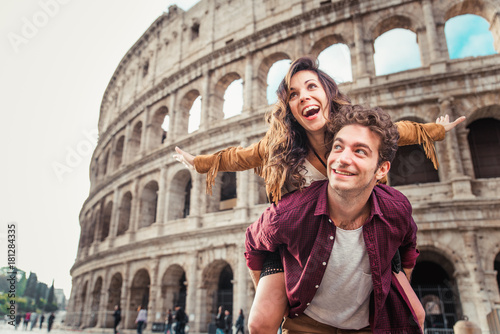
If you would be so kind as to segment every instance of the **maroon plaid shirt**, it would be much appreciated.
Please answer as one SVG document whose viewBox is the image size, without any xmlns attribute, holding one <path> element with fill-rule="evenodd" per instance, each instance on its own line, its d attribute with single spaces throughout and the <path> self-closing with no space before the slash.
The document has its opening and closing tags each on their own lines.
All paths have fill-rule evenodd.
<svg viewBox="0 0 500 334">
<path fill-rule="evenodd" d="M 246 252 L 247 266 L 252 270 L 261 270 L 267 252 L 273 252 L 279 249 L 281 254 L 285 273 L 285 282 L 290 308 L 289 316 L 293 318 L 304 312 L 314 296 L 322 280 L 334 244 L 336 228 L 329 218 L 327 196 L 328 181 L 319 181 L 306 188 L 301 192 L 297 191 L 283 197 L 278 205 L 272 204 L 255 223 L 248 227 L 246 234 Z M 369 257 L 373 284 L 370 307 L 370 323 L 374 333 L 421 333 L 412 313 L 400 291 L 400 287 L 396 280 L 392 281 L 391 260 L 399 247 L 403 268 L 413 268 L 418 254 L 416 247 L 416 237 L 417 227 L 411 215 L 411 206 L 407 198 L 397 190 L 384 185 L 378 185 L 374 189 L 369 200 L 372 212 L 363 227 L 363 235 Z"/>
</svg>

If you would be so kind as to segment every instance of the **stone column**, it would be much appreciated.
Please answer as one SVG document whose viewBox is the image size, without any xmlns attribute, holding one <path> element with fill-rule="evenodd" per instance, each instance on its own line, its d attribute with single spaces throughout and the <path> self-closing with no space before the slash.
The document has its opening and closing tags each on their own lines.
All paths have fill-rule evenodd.
<svg viewBox="0 0 500 334">
<path fill-rule="evenodd" d="M 150 299 L 148 306 L 148 323 L 153 324 L 151 323 L 160 321 L 161 315 L 157 317 L 157 293 L 159 289 L 159 283 L 158 285 L 159 279 L 158 277 L 160 257 L 156 256 L 150 260 L 152 264 L 151 267 L 151 281 L 149 293 Z"/>
<path fill-rule="evenodd" d="M 368 86 L 370 83 L 370 75 L 369 70 L 367 67 L 367 59 L 369 59 L 365 51 L 365 45 L 363 29 L 363 25 L 362 18 L 358 15 L 354 15 L 353 18 L 354 40 L 355 46 L 354 50 L 356 63 L 355 65 L 356 71 L 353 71 L 353 82 L 356 82 L 358 86 Z M 371 62 L 373 67 L 373 56 Z"/>
<path fill-rule="evenodd" d="M 427 36 L 427 41 L 430 55 L 430 59 L 431 63 L 436 61 L 440 58 L 438 46 L 438 41 L 436 28 L 433 13 L 432 3 L 431 0 L 422 0 L 422 7 Z"/>
<path fill-rule="evenodd" d="M 150 109 L 151 108 L 147 107 L 141 112 L 145 114 L 145 115 L 143 124 L 142 129 L 139 152 L 140 155 L 144 155 L 148 151 L 149 145 L 148 147 L 149 139 L 149 131 L 150 125 L 149 125 L 151 117 L 150 116 Z"/>
<path fill-rule="evenodd" d="M 130 311 L 130 307 L 131 297 L 129 284 L 130 280 L 129 278 L 130 274 L 130 264 L 128 261 L 125 265 L 124 274 L 122 279 L 122 283 L 120 301 L 120 306 L 122 309 L 122 318 L 121 325 L 122 323 L 122 328 L 127 329 L 128 325 L 129 318 L 132 316 Z"/>
<path fill-rule="evenodd" d="M 296 34 L 295 41 L 295 45 L 294 43 L 295 51 L 295 55 L 294 55 L 292 60 L 302 56 L 306 54 L 305 48 L 304 45 L 304 37 L 303 33 L 300 32 Z M 307 52 L 309 51 L 308 49 Z"/>
<path fill-rule="evenodd" d="M 94 283 L 95 272 L 92 272 L 89 281 L 89 285 L 88 283 L 85 299 L 85 305 L 83 305 L 84 309 L 84 314 L 82 324 L 84 327 L 88 327 L 90 324 L 91 317 L 92 313 L 92 301 L 91 296 L 93 291 Z"/>
<path fill-rule="evenodd" d="M 238 255 L 237 271 L 236 292 L 236 307 L 233 306 L 233 320 L 238 315 L 239 309 L 243 309 L 248 316 L 248 309 L 247 311 L 248 298 L 247 289 L 249 276 L 244 255 L 245 249 L 242 245 L 237 249 Z"/>
<path fill-rule="evenodd" d="M 131 242 L 135 241 L 135 234 L 138 229 L 138 224 L 140 216 L 140 200 L 139 181 L 136 179 L 134 179 L 132 184 L 131 189 L 133 193 L 132 196 L 131 211 L 130 213 L 129 228 L 126 233 L 129 235 L 129 241 Z"/>
<path fill-rule="evenodd" d="M 215 115 L 211 115 L 212 113 L 210 109 L 210 100 L 213 98 L 211 92 L 211 74 L 210 70 L 205 70 L 203 76 L 203 89 L 201 101 L 200 129 L 203 131 L 207 129 L 212 121 L 215 117 Z"/>
<path fill-rule="evenodd" d="M 500 51 L 500 11 L 497 11 L 492 21 L 491 20 L 490 30 L 492 33 L 494 46 L 495 50 Z"/>
<path fill-rule="evenodd" d="M 167 173 L 168 175 L 167 170 L 168 171 L 166 166 L 162 166 L 160 170 L 160 175 L 158 195 L 158 207 L 157 222 L 161 223 L 163 226 L 166 222 L 165 212 L 165 208 L 167 204 Z"/>
<path fill-rule="evenodd" d="M 131 122 L 128 122 L 126 125 L 124 143 L 122 159 L 121 166 L 123 166 L 127 165 L 130 160 L 129 155 L 128 157 L 130 150 L 130 142 L 132 134 L 132 129 Z"/>
<path fill-rule="evenodd" d="M 168 112 L 169 116 L 169 127 L 166 140 L 166 145 L 170 145 L 174 140 L 177 135 L 176 126 L 176 119 L 177 115 L 175 111 L 176 109 L 176 91 L 175 91 L 170 94 L 170 104 Z"/>
<path fill-rule="evenodd" d="M 192 186 L 190 196 L 190 210 L 188 218 L 189 222 L 189 227 L 195 229 L 201 227 L 201 220 L 200 213 L 202 212 L 204 204 L 202 198 L 204 197 L 205 189 L 203 182 L 206 176 L 205 174 L 201 175 L 194 171 L 191 174 Z"/>
<path fill-rule="evenodd" d="M 108 286 L 109 288 L 109 280 L 110 270 L 109 267 L 106 271 L 104 276 L 100 294 L 99 308 L 98 313 L 98 320 L 96 326 L 96 328 L 106 328 L 107 312 L 107 308 L 109 297 Z"/>
<path fill-rule="evenodd" d="M 464 241 L 463 258 L 466 259 L 465 265 L 466 277 L 468 274 L 468 279 L 464 279 L 464 286 L 468 291 L 461 292 L 461 298 L 464 314 L 473 322 L 479 324 L 481 328 L 488 328 L 487 318 L 479 315 L 488 314 L 491 310 L 491 304 L 488 297 L 483 268 L 481 261 L 481 256 L 479 252 L 479 247 L 477 237 L 477 229 L 471 227 L 461 229 L 461 233 Z"/>
<path fill-rule="evenodd" d="M 457 128 L 456 130 L 458 142 L 458 145 L 461 149 L 461 154 L 463 166 L 463 170 L 465 175 L 473 179 L 475 176 L 474 168 L 471 155 L 471 152 L 468 139 L 469 129 L 462 125 Z"/>
<path fill-rule="evenodd" d="M 245 69 L 245 76 L 243 79 L 243 101 L 242 114 L 248 114 L 252 113 L 252 107 L 253 105 L 252 100 L 252 96 L 253 88 L 252 90 L 253 78 L 253 54 L 249 53 L 246 58 Z"/>
<path fill-rule="evenodd" d="M 197 288 L 198 284 L 197 279 L 198 275 L 197 261 L 198 257 L 198 253 L 196 251 L 188 254 L 189 262 L 189 266 L 187 275 L 187 280 L 188 284 L 187 288 L 186 313 L 190 319 L 190 323 L 195 323 L 195 331 L 197 327 L 196 324 L 200 321 L 196 318 L 197 302 Z"/>
<path fill-rule="evenodd" d="M 453 191 L 453 199 L 470 199 L 475 197 L 472 193 L 470 180 L 470 177 L 464 175 L 460 151 L 455 128 L 446 133 L 445 139 L 447 159 L 448 160 L 449 178 L 450 179 Z M 451 120 L 456 119 L 452 106 L 453 98 L 445 98 L 439 100 L 441 115 L 449 114 Z"/>
<path fill-rule="evenodd" d="M 236 221 L 248 221 L 249 211 L 249 185 L 250 173 L 253 171 L 247 170 L 236 173 L 237 189 L 237 203 L 234 209 L 234 216 Z M 244 140 L 239 144 L 243 147 L 246 147 L 248 144 L 246 140 Z"/>
<path fill-rule="evenodd" d="M 110 232 L 108 236 L 109 242 L 109 248 L 112 248 L 113 246 L 114 239 L 116 238 L 117 234 L 118 225 L 120 212 L 120 194 L 121 194 L 120 190 L 117 186 L 114 190 L 113 195 L 113 206 L 112 215 L 110 223 Z"/>
</svg>

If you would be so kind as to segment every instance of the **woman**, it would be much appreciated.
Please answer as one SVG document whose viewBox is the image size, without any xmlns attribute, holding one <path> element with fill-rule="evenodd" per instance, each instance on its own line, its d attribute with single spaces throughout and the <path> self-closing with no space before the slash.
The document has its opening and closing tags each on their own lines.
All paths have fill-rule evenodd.
<svg viewBox="0 0 500 334">
<path fill-rule="evenodd" d="M 236 322 L 235 323 L 235 327 L 236 331 L 235 334 L 239 334 L 241 332 L 242 334 L 246 333 L 244 331 L 244 314 L 242 309 L 240 309 L 239 314 L 239 315 Z"/>
<path fill-rule="evenodd" d="M 333 79 L 319 69 L 315 61 L 307 56 L 293 62 L 277 90 L 278 100 L 267 117 L 270 127 L 263 139 L 247 148 L 233 147 L 208 155 L 193 156 L 176 147 L 177 153 L 174 158 L 200 173 L 207 173 L 207 192 L 211 193 L 211 189 L 218 171 L 238 171 L 254 168 L 257 173 L 264 178 L 268 195 L 273 202 L 277 202 L 284 193 L 305 187 L 318 180 L 326 179 L 326 143 L 330 138 L 325 129 L 328 122 L 342 105 L 350 104 L 349 98 L 341 93 Z M 275 254 L 274 259 L 267 259 L 269 263 L 264 265 L 260 283 L 257 287 L 254 301 L 249 316 L 249 332 L 276 333 L 287 307 L 283 270 Z M 445 132 L 451 129 L 466 118 L 462 117 L 451 124 L 446 116 L 438 119 L 436 124 L 421 124 L 405 121 L 396 123 L 400 134 L 399 146 L 422 143 L 428 156 L 437 168 L 437 161 L 432 142 L 444 139 Z M 412 306 L 416 318 L 422 325 L 425 314 L 419 301 L 405 277 L 401 271 L 393 276 L 399 283 L 402 293 Z M 251 274 L 256 284 L 259 279 L 260 272 L 255 272 Z"/>
</svg>

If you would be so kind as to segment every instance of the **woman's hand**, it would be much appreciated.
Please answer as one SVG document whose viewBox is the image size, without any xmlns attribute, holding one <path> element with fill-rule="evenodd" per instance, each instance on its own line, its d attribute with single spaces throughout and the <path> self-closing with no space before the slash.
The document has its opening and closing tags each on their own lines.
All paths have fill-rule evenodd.
<svg viewBox="0 0 500 334">
<path fill-rule="evenodd" d="M 444 127 L 446 132 L 450 131 L 452 129 L 465 120 L 467 118 L 464 116 L 462 116 L 458 118 L 453 122 L 450 123 L 449 118 L 450 117 L 446 114 L 445 116 L 441 116 L 436 119 L 436 124 L 440 124 Z"/>
<path fill-rule="evenodd" d="M 173 155 L 173 158 L 185 165 L 188 169 L 195 170 L 194 165 L 194 158 L 196 157 L 182 150 L 178 147 L 174 147 L 177 153 Z"/>
</svg>

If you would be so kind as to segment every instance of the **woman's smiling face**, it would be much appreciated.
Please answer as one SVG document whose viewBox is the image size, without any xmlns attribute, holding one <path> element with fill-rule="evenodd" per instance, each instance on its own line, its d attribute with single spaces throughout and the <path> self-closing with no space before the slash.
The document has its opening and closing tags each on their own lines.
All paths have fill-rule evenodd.
<svg viewBox="0 0 500 334">
<path fill-rule="evenodd" d="M 309 133 L 313 133 L 319 131 L 323 131 L 327 121 L 328 109 L 329 104 L 326 93 L 320 82 L 316 73 L 312 71 L 304 70 L 296 73 L 290 80 L 289 99 L 289 105 L 293 115 L 302 127 Z"/>
</svg>

